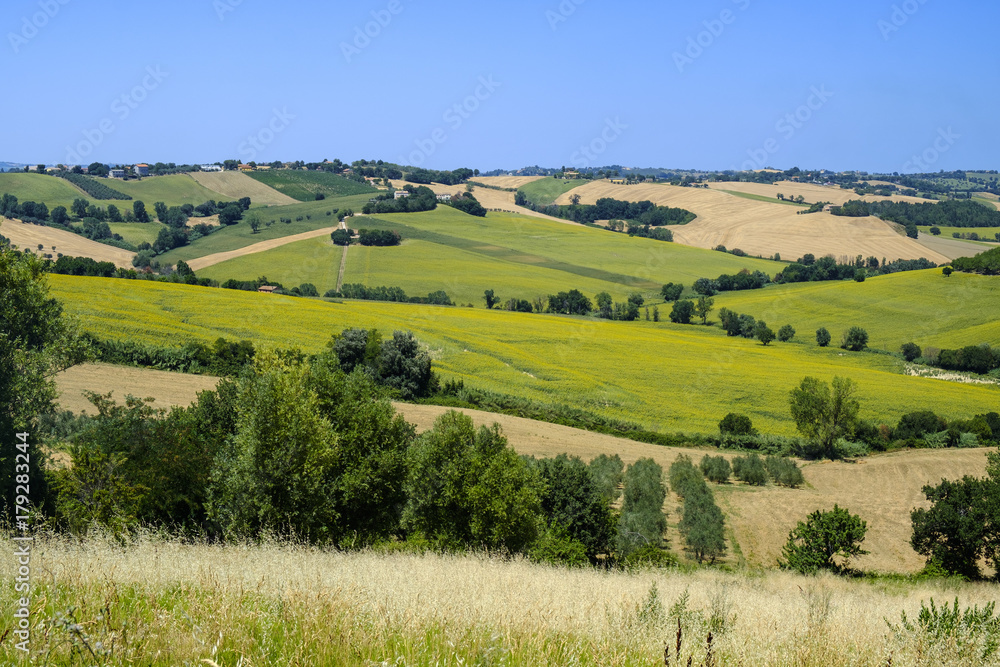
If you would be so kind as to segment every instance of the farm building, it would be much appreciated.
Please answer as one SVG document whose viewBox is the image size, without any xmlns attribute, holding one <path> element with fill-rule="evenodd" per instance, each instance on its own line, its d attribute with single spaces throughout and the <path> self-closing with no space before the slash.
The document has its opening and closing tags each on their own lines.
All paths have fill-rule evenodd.
<svg viewBox="0 0 1000 667">
<path fill-rule="evenodd" d="M 273 293 L 277 291 L 278 287 L 274 286 L 266 285 L 261 285 L 257 291 L 261 293 Z"/>
<path fill-rule="evenodd" d="M 239 171 L 243 172 L 247 172 L 254 171 L 254 167 L 248 164 L 239 164 L 238 167 Z"/>
<path fill-rule="evenodd" d="M 114 168 L 109 170 L 108 178 L 124 179 L 125 175 L 125 170 L 120 168 Z"/>
<path fill-rule="evenodd" d="M 439 194 L 436 196 L 437 200 L 442 201 L 450 201 L 453 195 L 449 194 L 445 193 L 446 194 Z"/>
<path fill-rule="evenodd" d="M 135 174 L 140 177 L 144 177 L 149 175 L 149 166 L 146 164 L 136 164 L 134 167 Z"/>
<path fill-rule="evenodd" d="M 394 199 L 398 199 L 410 196 L 410 192 L 409 192 L 405 190 L 397 190 L 394 194 Z"/>
</svg>

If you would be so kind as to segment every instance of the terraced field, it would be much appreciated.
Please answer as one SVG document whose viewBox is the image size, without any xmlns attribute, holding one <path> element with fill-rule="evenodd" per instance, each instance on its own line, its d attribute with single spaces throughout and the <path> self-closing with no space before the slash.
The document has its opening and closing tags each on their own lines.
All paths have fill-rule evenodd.
<svg viewBox="0 0 1000 667">
<path fill-rule="evenodd" d="M 646 322 L 620 323 L 558 316 L 510 313 L 463 308 L 356 302 L 337 304 L 316 300 L 176 285 L 52 275 L 52 292 L 85 329 L 103 337 L 160 343 L 190 340 L 213 341 L 220 336 L 280 347 L 298 346 L 309 353 L 321 349 L 333 334 L 348 326 L 376 327 L 388 334 L 392 329 L 411 329 L 428 348 L 442 376 L 460 378 L 475 386 L 547 402 L 570 404 L 608 416 L 632 420 L 659 431 L 715 432 L 719 418 L 731 411 L 744 412 L 764 432 L 792 434 L 795 430 L 788 411 L 788 392 L 807 375 L 828 380 L 837 374 L 857 381 L 864 417 L 891 424 L 918 407 L 929 407 L 949 418 L 964 418 L 994 409 L 1000 400 L 1000 387 L 968 385 L 902 375 L 900 361 L 892 357 L 819 348 L 810 342 L 763 346 L 751 340 L 727 338 L 718 328 Z"/>
<path fill-rule="evenodd" d="M 902 344 L 911 341 L 919 345 L 952 348 L 983 343 L 1000 346 L 1000 320 L 997 316 L 1000 299 L 1000 278 L 956 273 L 946 279 L 937 268 L 869 278 L 864 283 L 832 281 L 773 286 L 760 290 L 722 293 L 715 297 L 715 308 L 725 307 L 765 320 L 773 328 L 790 322 L 804 341 L 813 341 L 816 328 L 825 327 L 834 335 L 834 343 L 839 342 L 840 333 L 853 326 L 863 326 L 870 335 L 870 346 L 896 352 Z"/>
</svg>

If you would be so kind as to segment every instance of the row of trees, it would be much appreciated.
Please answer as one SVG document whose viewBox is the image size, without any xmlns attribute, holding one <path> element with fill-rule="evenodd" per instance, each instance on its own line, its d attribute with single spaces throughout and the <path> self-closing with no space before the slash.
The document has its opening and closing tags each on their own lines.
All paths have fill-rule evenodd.
<svg viewBox="0 0 1000 667">
<path fill-rule="evenodd" d="M 699 562 L 706 560 L 713 562 L 724 554 L 726 549 L 724 534 L 725 525 L 723 513 L 716 503 L 712 492 L 706 483 L 701 470 L 696 468 L 688 456 L 682 454 L 671 465 L 669 471 L 670 488 L 683 500 L 682 516 L 678 526 L 688 548 Z"/>
<path fill-rule="evenodd" d="M 1000 275 L 1000 248 L 994 248 L 978 254 L 971 258 L 965 257 L 956 259 L 951 262 L 951 266 L 954 270 L 985 275 Z"/>
<path fill-rule="evenodd" d="M 884 201 L 870 202 L 859 200 L 852 200 L 839 207 L 832 207 L 833 215 L 860 217 L 872 215 L 907 226 L 993 227 L 1000 227 L 1000 212 L 995 207 L 983 205 L 975 201 L 965 199 L 941 201 L 934 203 L 917 203 Z"/>
<path fill-rule="evenodd" d="M 549 205 L 545 206 L 533 204 L 522 191 L 518 190 L 515 195 L 515 204 L 535 211 L 585 224 L 592 224 L 598 220 L 620 220 L 635 223 L 637 231 L 644 227 L 656 227 L 666 225 L 686 224 L 696 217 L 694 213 L 684 209 L 654 205 L 651 201 L 631 202 L 609 198 L 598 199 L 594 205 L 579 205 L 579 196 L 575 195 L 570 199 L 574 203 L 569 206 Z"/>
<path fill-rule="evenodd" d="M 377 196 L 363 207 L 362 213 L 366 215 L 374 214 L 416 212 L 434 210 L 438 204 L 436 194 L 429 188 L 421 186 L 415 188 L 409 184 L 403 189 L 411 194 L 397 198 L 392 191 Z"/>
<path fill-rule="evenodd" d="M 380 286 L 371 288 L 361 284 L 352 284 L 348 283 L 341 286 L 339 290 L 331 289 L 323 295 L 327 298 L 341 298 L 395 302 L 422 303 L 438 305 L 454 305 L 448 294 L 441 289 L 430 293 L 426 297 L 408 296 L 402 288 Z"/>
</svg>

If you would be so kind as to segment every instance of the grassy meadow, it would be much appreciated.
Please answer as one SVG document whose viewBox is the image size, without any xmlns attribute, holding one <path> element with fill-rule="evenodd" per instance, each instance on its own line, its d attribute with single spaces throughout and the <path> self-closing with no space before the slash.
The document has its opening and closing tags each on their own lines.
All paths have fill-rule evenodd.
<svg viewBox="0 0 1000 667">
<path fill-rule="evenodd" d="M 941 232 L 940 237 L 951 239 L 953 233 L 969 233 L 974 232 L 978 234 L 982 240 L 995 241 L 995 235 L 1000 232 L 1000 227 L 984 227 L 976 228 L 943 226 L 938 226 Z M 918 230 L 923 233 L 930 234 L 930 226 L 919 226 Z"/>
<path fill-rule="evenodd" d="M 90 198 L 88 195 L 65 179 L 35 173 L 9 172 L 0 174 L 0 195 L 8 193 L 17 197 L 19 202 L 30 201 L 46 203 L 50 211 L 57 206 L 65 206 L 68 210 L 74 200 L 78 198 Z M 115 203 L 121 205 L 120 201 Z"/>
<path fill-rule="evenodd" d="M 136 200 L 142 200 L 146 205 L 148 211 L 152 212 L 153 202 L 162 201 L 168 206 L 179 206 L 183 204 L 199 205 L 209 200 L 217 201 L 231 199 L 224 195 L 204 187 L 187 174 L 172 174 L 125 181 L 108 179 L 106 184 L 114 189 L 129 195 Z"/>
<path fill-rule="evenodd" d="M 841 333 L 853 326 L 861 326 L 870 334 L 869 346 L 895 352 L 903 343 L 914 342 L 921 346 L 952 348 L 983 343 L 1000 346 L 1000 321 L 996 316 L 1000 295 L 1000 278 L 956 272 L 946 279 L 938 268 L 868 278 L 865 282 L 841 281 L 815 282 L 772 286 L 759 290 L 721 293 L 715 297 L 715 308 L 724 307 L 765 320 L 774 330 L 787 323 L 796 328 L 798 340 L 813 342 L 816 329 L 826 327 L 834 337 L 832 344 L 839 344 Z"/>
<path fill-rule="evenodd" d="M 551 178 L 544 178 L 524 184 L 519 189 L 524 193 L 528 200 L 537 205 L 549 205 L 554 204 L 557 198 L 563 194 L 590 181 L 578 179 L 567 180 Z"/>
<path fill-rule="evenodd" d="M 51 275 L 52 293 L 86 330 L 106 338 L 131 339 L 159 345 L 164 341 L 246 339 L 265 345 L 319 351 L 332 335 L 349 326 L 376 327 L 387 335 L 394 329 L 410 329 L 429 349 L 437 371 L 446 378 L 461 378 L 473 386 L 530 398 L 546 403 L 565 403 L 607 416 L 639 422 L 656 431 L 715 432 L 720 418 L 730 411 L 745 412 L 762 432 L 791 435 L 796 431 L 788 410 L 788 392 L 807 375 L 829 380 L 837 375 L 850 377 L 858 383 L 863 417 L 894 425 L 901 415 L 924 406 L 952 420 L 997 409 L 1000 387 L 954 383 L 901 374 L 902 361 L 894 357 L 817 347 L 808 333 L 799 334 L 799 342 L 763 346 L 752 340 L 729 338 L 717 327 L 645 322 L 623 323 L 562 316 L 512 313 L 475 309 L 366 302 L 329 303 L 319 300 L 166 284 Z"/>
<path fill-rule="evenodd" d="M 249 177 L 299 201 L 314 201 L 318 193 L 328 198 L 367 194 L 370 198 L 379 191 L 372 186 L 354 181 L 338 175 L 326 172 L 292 170 L 248 171 Z"/>
<path fill-rule="evenodd" d="M 151 217 L 154 221 L 147 223 L 108 223 L 112 233 L 116 233 L 122 236 L 124 240 L 135 245 L 147 242 L 151 244 L 156 240 L 160 230 L 166 227 L 164 223 L 155 222 L 155 215 Z M 198 218 L 193 218 L 189 224 L 193 225 L 197 223 Z"/>
<path fill-rule="evenodd" d="M 940 605 L 958 597 L 961 606 L 984 605 L 996 599 L 995 585 L 945 582 L 853 581 L 830 576 L 807 577 L 778 571 L 770 573 L 666 570 L 629 572 L 549 567 L 485 556 L 329 551 L 283 544 L 209 546 L 140 535 L 124 549 L 114 540 L 95 536 L 81 541 L 42 537 L 33 547 L 32 657 L 50 664 L 110 664 L 243 666 L 286 665 L 664 665 L 664 646 L 669 648 L 670 665 L 705 664 L 788 667 L 997 665 L 997 655 L 982 660 L 985 641 L 955 642 L 961 635 L 908 631 L 899 624 L 903 612 L 912 620 L 932 598 Z M 0 559 L 4 576 L 13 581 L 18 563 L 11 548 Z M 0 656 L 7 665 L 21 657 L 9 640 L 0 644 Z M 15 607 L 15 594 L 9 585 L 0 597 L 7 608 Z M 0 624 L 8 637 L 13 624 L 8 614 Z M 681 652 L 676 651 L 678 622 L 681 628 Z"/>
</svg>

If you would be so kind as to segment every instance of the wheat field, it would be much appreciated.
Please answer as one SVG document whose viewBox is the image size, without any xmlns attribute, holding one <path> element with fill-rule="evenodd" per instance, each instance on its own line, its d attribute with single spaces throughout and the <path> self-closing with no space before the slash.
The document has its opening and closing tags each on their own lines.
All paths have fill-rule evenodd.
<svg viewBox="0 0 1000 667">
<path fill-rule="evenodd" d="M 222 171 L 220 172 L 193 172 L 189 175 L 202 186 L 233 199 L 238 199 L 244 197 L 250 197 L 253 205 L 277 205 L 296 204 L 298 201 L 238 171 Z"/>
<path fill-rule="evenodd" d="M 8 238 L 13 246 L 22 249 L 30 249 L 35 255 L 50 254 L 56 259 L 59 253 L 70 256 L 89 257 L 99 261 L 109 261 L 120 267 L 132 268 L 131 260 L 135 256 L 132 252 L 93 241 L 71 232 L 46 226 L 28 224 L 0 216 L 0 234 Z M 45 248 L 41 251 L 36 248 L 40 242 Z"/>
<path fill-rule="evenodd" d="M 831 254 L 836 257 L 874 256 L 890 260 L 926 258 L 936 263 L 947 263 L 948 258 L 898 233 L 888 224 L 874 217 L 852 218 L 835 216 L 826 212 L 798 215 L 799 208 L 781 204 L 751 200 L 714 189 L 693 188 L 656 184 L 620 185 L 605 181 L 595 181 L 564 194 L 556 200 L 556 204 L 569 205 L 571 195 L 579 195 L 583 204 L 594 204 L 598 199 L 606 197 L 632 201 L 648 200 L 660 205 L 684 208 L 699 216 L 687 225 L 671 227 L 676 242 L 706 248 L 722 245 L 729 249 L 738 248 L 752 255 L 772 256 L 777 252 L 784 260 L 794 260 L 809 252 L 819 257 Z M 734 187 L 741 184 L 726 183 L 722 185 Z"/>
<path fill-rule="evenodd" d="M 41 537 L 32 545 L 31 656 L 48 664 L 273 666 L 278 665 L 664 665 L 664 646 L 669 647 L 669 665 L 821 666 L 862 665 L 996 665 L 998 660 L 977 661 L 978 646 L 889 627 L 899 623 L 903 611 L 912 619 L 927 600 L 983 605 L 996 599 L 996 585 L 944 582 L 854 581 L 828 576 L 806 577 L 784 572 L 647 570 L 631 572 L 557 568 L 480 554 L 460 555 L 328 551 L 280 543 L 209 545 L 142 535 L 124 545 L 102 536 L 82 540 Z M 10 636 L 15 621 L 7 614 L 0 623 L 0 656 L 7 665 L 21 657 Z M 11 581 L 18 566 L 12 548 L 0 556 L 3 575 Z M 15 608 L 13 587 L 7 586 L 0 597 L 6 608 Z M 680 656 L 676 650 L 678 623 L 682 631 Z M 706 640 L 712 630 L 711 658 Z"/>
</svg>

